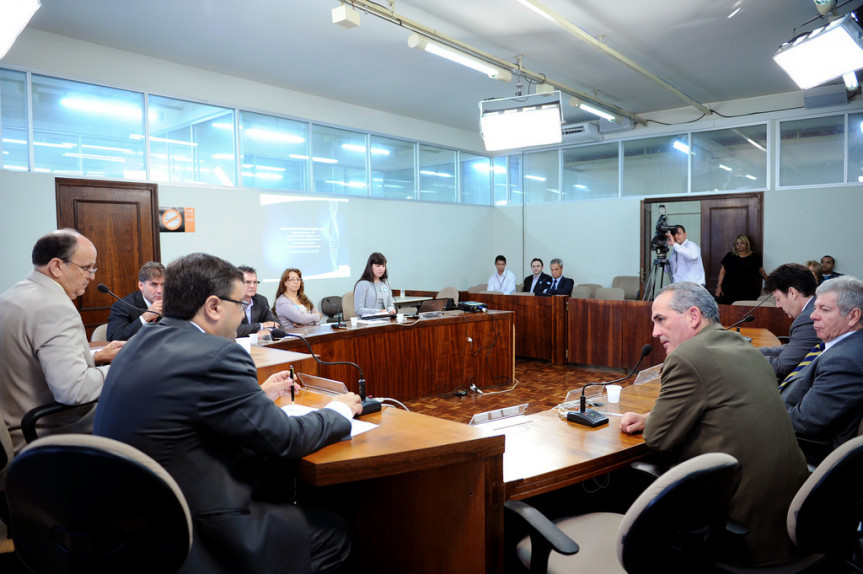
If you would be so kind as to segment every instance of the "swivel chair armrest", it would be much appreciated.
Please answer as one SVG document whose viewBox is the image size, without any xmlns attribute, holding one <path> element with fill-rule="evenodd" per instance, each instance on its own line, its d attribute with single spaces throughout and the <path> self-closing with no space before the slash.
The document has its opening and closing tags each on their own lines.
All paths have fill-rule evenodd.
<svg viewBox="0 0 863 574">
<path fill-rule="evenodd" d="M 38 421 L 47 416 L 70 410 L 91 406 L 96 403 L 98 399 L 84 403 L 70 405 L 54 402 L 38 406 L 32 409 L 25 414 L 21 421 L 21 430 L 27 444 L 37 440 L 36 426 Z"/>
<path fill-rule="evenodd" d="M 531 542 L 531 557 L 530 572 L 546 572 L 549 557 L 552 549 L 563 555 L 572 555 L 579 551 L 579 545 L 562 531 L 550 520 L 538 510 L 525 502 L 517 500 L 511 500 L 504 503 L 504 508 L 522 520 L 527 526 Z"/>
</svg>

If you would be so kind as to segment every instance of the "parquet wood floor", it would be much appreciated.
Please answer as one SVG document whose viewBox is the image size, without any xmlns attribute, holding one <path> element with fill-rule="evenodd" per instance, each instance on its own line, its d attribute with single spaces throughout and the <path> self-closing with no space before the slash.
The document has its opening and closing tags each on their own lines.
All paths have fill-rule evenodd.
<svg viewBox="0 0 863 574">
<path fill-rule="evenodd" d="M 515 376 L 518 383 L 513 389 L 511 385 L 480 388 L 482 394 L 466 389 L 461 389 L 467 393 L 462 396 L 452 393 L 412 400 L 404 403 L 411 411 L 457 422 L 468 423 L 474 414 L 505 407 L 529 403 L 526 414 L 531 414 L 547 410 L 563 402 L 568 391 L 579 388 L 586 383 L 606 381 L 624 376 L 626 372 L 621 370 L 601 367 L 563 366 L 555 366 L 545 361 L 517 358 L 515 362 Z"/>
</svg>

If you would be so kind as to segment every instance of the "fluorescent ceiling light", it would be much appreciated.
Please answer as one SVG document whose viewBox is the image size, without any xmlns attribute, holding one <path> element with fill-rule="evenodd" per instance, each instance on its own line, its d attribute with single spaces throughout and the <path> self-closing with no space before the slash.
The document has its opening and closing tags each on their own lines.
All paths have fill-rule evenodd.
<svg viewBox="0 0 863 574">
<path fill-rule="evenodd" d="M 673 148 L 685 154 L 689 154 L 690 150 L 690 147 L 686 144 L 678 140 L 676 140 L 673 144 Z"/>
<path fill-rule="evenodd" d="M 616 120 L 614 115 L 585 103 L 580 103 L 579 105 L 580 109 L 604 119 L 612 122 Z"/>
<path fill-rule="evenodd" d="M 365 145 L 357 144 L 350 144 L 346 143 L 339 146 L 347 151 L 353 151 L 361 153 L 365 153 L 366 149 Z M 383 148 L 378 148 L 372 147 L 370 151 L 371 155 L 380 155 L 389 156 L 391 151 Z"/>
<path fill-rule="evenodd" d="M 0 43 L 0 60 L 4 57 L 17 38 L 24 29 L 36 11 L 40 6 L 40 0 L 0 0 Z"/>
<path fill-rule="evenodd" d="M 487 151 L 494 151 L 543 145 L 558 144 L 562 142 L 561 124 L 563 120 L 560 102 L 560 91 L 548 93 L 480 101 L 480 129 Z"/>
<path fill-rule="evenodd" d="M 280 143 L 303 143 L 307 140 L 304 137 L 297 135 L 279 131 L 271 130 L 263 128 L 250 128 L 243 130 L 246 137 L 255 139 Z"/>
<path fill-rule="evenodd" d="M 512 79 L 512 75 L 509 71 L 490 64 L 463 51 L 443 45 L 417 33 L 412 33 L 408 39 L 408 46 L 412 48 L 423 50 L 470 68 L 485 74 L 491 78 L 500 80 L 504 82 L 508 82 Z"/>
<path fill-rule="evenodd" d="M 808 89 L 844 75 L 844 74 L 863 68 L 863 30 L 850 13 L 842 17 L 782 45 L 773 57 L 774 59 L 801 89 Z"/>
<path fill-rule="evenodd" d="M 557 23 L 553 16 L 539 5 L 529 0 L 516 0 L 516 1 L 542 17 L 554 23 Z"/>
</svg>

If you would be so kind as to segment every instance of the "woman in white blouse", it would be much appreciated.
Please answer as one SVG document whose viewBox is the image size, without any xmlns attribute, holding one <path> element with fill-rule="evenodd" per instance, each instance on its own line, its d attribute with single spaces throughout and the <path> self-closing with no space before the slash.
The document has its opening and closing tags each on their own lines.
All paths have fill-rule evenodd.
<svg viewBox="0 0 863 574">
<path fill-rule="evenodd" d="M 276 294 L 275 304 L 273 309 L 282 325 L 294 327 L 317 324 L 322 315 L 315 309 L 313 304 L 304 293 L 304 284 L 300 270 L 295 268 L 288 268 L 282 274 Z"/>
</svg>

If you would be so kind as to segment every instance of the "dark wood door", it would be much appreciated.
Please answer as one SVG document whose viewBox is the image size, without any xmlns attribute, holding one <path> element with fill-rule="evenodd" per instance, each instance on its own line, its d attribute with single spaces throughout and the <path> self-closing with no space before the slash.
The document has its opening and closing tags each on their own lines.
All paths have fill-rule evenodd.
<svg viewBox="0 0 863 574">
<path fill-rule="evenodd" d="M 690 233 L 689 238 L 699 244 L 705 269 L 707 288 L 711 293 L 715 292 L 722 259 L 732 248 L 734 236 L 743 233 L 749 237 L 753 250 L 763 254 L 763 192 L 755 192 L 697 197 L 683 196 L 644 199 L 642 203 L 642 241 L 641 245 L 642 283 L 646 280 L 651 268 L 654 255 L 650 248 L 650 241 L 654 234 L 651 216 L 653 204 L 668 204 L 676 202 L 687 202 L 700 201 L 701 231 L 700 237 L 693 237 Z"/>
<path fill-rule="evenodd" d="M 102 282 L 121 297 L 137 290 L 137 274 L 142 264 L 148 261 L 160 261 L 160 250 L 158 226 L 158 201 L 156 184 L 56 178 L 55 182 L 58 224 L 59 228 L 73 228 L 88 237 L 94 244 L 98 252 L 97 261 L 98 273 L 83 296 L 76 301 L 89 337 L 95 327 L 106 322 L 113 298 L 96 290 L 96 285 Z"/>
<path fill-rule="evenodd" d="M 715 292 L 723 258 L 733 247 L 734 238 L 740 234 L 745 234 L 749 238 L 752 250 L 763 254 L 763 193 L 743 194 L 701 199 L 702 257 L 705 268 L 707 287 L 711 293 Z"/>
</svg>

